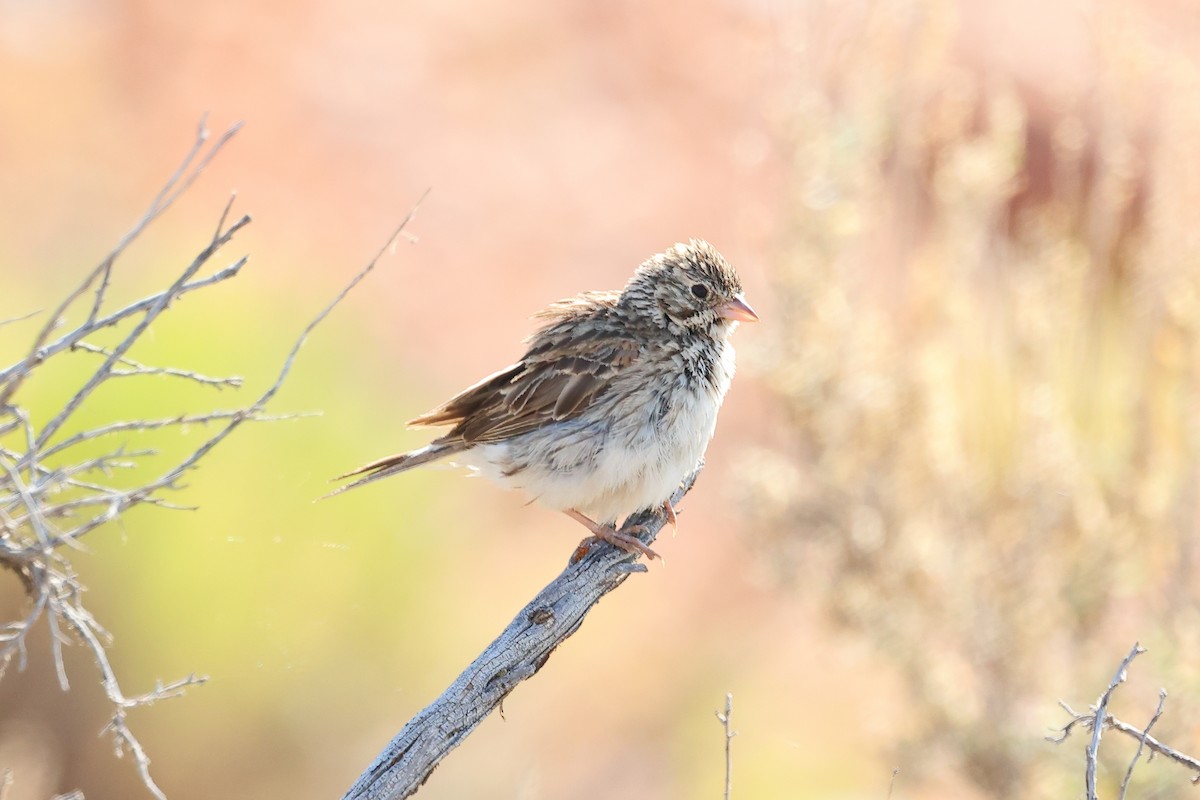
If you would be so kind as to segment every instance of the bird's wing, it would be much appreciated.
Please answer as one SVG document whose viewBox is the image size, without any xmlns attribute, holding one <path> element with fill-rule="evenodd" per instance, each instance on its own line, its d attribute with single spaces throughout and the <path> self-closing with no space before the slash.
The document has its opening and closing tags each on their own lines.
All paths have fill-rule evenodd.
<svg viewBox="0 0 1200 800">
<path fill-rule="evenodd" d="M 640 345 L 610 319 L 608 304 L 595 303 L 590 309 L 580 304 L 563 307 L 563 313 L 553 315 L 557 319 L 530 338 L 528 351 L 520 362 L 489 376 L 436 409 L 411 421 L 412 425 L 453 425 L 452 431 L 437 441 L 446 442 L 458 440 L 470 444 L 498 441 L 523 434 L 548 423 L 575 418 L 607 390 L 615 376 L 637 359 Z"/>
</svg>

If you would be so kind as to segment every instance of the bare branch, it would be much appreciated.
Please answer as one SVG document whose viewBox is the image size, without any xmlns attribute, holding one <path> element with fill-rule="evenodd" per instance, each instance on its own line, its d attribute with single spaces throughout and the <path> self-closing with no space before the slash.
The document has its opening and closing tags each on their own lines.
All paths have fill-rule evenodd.
<svg viewBox="0 0 1200 800">
<path fill-rule="evenodd" d="M 224 205 L 212 237 L 166 288 L 116 310 L 105 309 L 114 263 L 133 241 L 186 191 L 237 129 L 237 125 L 207 149 L 208 132 L 202 120 L 194 145 L 136 225 L 58 306 L 36 337 L 25 358 L 0 371 L 0 565 L 19 576 L 31 604 L 26 616 L 0 626 L 0 678 L 14 659 L 22 670 L 27 662 L 26 636 L 43 619 L 49 631 L 52 659 L 63 691 L 69 689 L 63 646 L 80 641 L 87 645 L 114 713 L 103 731 L 111 736 L 118 754 L 130 754 L 147 789 L 160 800 L 165 796 L 150 775 L 150 759 L 127 723 L 132 709 L 176 696 L 207 679 L 192 675 L 135 697 L 124 694 L 106 652 L 112 639 L 83 603 L 83 591 L 65 554 L 83 535 L 141 504 L 182 509 L 159 495 L 180 486 L 180 478 L 244 422 L 290 418 L 302 415 L 268 415 L 265 410 L 287 377 L 307 337 L 401 237 L 417 210 L 414 205 L 377 255 L 304 328 L 287 355 L 276 378 L 251 404 L 240 408 L 183 414 L 159 419 L 119 419 L 73 433 L 55 441 L 71 418 L 108 379 L 138 375 L 162 375 L 216 387 L 241 387 L 241 378 L 214 378 L 184 368 L 148 366 L 130 357 L 129 351 L 176 299 L 236 276 L 247 261 L 246 256 L 205 277 L 199 272 L 251 219 L 244 215 L 229 224 L 235 194 Z M 123 444 L 100 454 L 73 448 L 114 435 L 151 432 L 213 423 L 219 427 L 195 449 L 157 477 L 129 480 L 133 488 L 117 487 L 107 480 L 115 470 L 141 467 L 143 457 L 157 454 L 155 449 L 126 450 Z M 16 399 L 22 383 L 49 358 L 74 349 L 102 357 L 100 366 L 82 379 L 79 388 L 46 424 L 37 429 Z M 72 329 L 54 337 L 67 311 L 89 290 L 94 295 L 85 320 Z M 99 331 L 132 320 L 120 341 L 111 347 L 98 345 L 89 339 Z"/>
<path fill-rule="evenodd" d="M 1095 707 L 1090 742 L 1086 750 L 1086 772 L 1085 777 L 1086 789 L 1089 800 L 1098 800 L 1096 781 L 1097 755 L 1107 714 L 1107 707 L 1115 688 L 1127 680 L 1127 670 L 1132 661 L 1146 650 L 1136 643 L 1124 659 Z"/>
<path fill-rule="evenodd" d="M 1077 712 L 1064 701 L 1059 700 L 1059 706 L 1070 716 L 1070 720 L 1061 728 L 1058 736 L 1048 735 L 1045 739 L 1058 745 L 1066 740 L 1077 726 L 1081 726 L 1091 732 L 1087 753 L 1087 768 L 1086 781 L 1090 797 L 1095 797 L 1095 780 L 1096 759 L 1100 738 L 1098 729 L 1102 727 L 1120 732 L 1139 741 L 1138 749 L 1126 772 L 1120 793 L 1123 799 L 1132 772 L 1144 748 L 1187 767 L 1195 773 L 1191 783 L 1200 783 L 1200 760 L 1177 750 L 1151 736 L 1149 732 L 1161 716 L 1165 704 L 1166 690 L 1160 690 L 1158 707 L 1150 722 L 1142 729 L 1119 720 L 1107 711 L 1107 705 L 1116 687 L 1126 679 L 1128 667 L 1131 661 L 1146 650 L 1136 644 L 1122 662 L 1114 677 L 1096 705 L 1085 712 Z"/>
<path fill-rule="evenodd" d="M 1149 731 L 1157 722 L 1163 713 L 1167 694 L 1165 689 L 1160 689 L 1158 705 L 1155 712 L 1142 732 L 1137 749 L 1129 764 L 1121 784 L 1119 800 L 1125 800 L 1129 783 L 1134 769 L 1146 745 L 1146 739 L 1149 735 Z"/>
<path fill-rule="evenodd" d="M 732 693 L 726 693 L 724 713 L 720 711 L 715 712 L 718 721 L 722 723 L 724 730 L 725 776 L 724 787 L 724 800 L 730 800 L 732 784 L 732 766 L 731 743 L 737 732 L 731 729 L 732 702 L 733 698 Z"/>
<path fill-rule="evenodd" d="M 30 319 L 42 313 L 42 308 L 31 312 L 0 320 L 0 327 L 2 327 Z M 4 784 L 0 784 L 1 789 Z M 0 794 L 0 798 L 2 798 L 3 794 Z"/>
<path fill-rule="evenodd" d="M 25 359 L 0 374 L 0 408 L 8 404 L 28 373 L 29 368 L 43 359 L 38 352 L 59 324 L 65 311 L 99 279 L 101 283 L 88 322 L 93 321 L 103 301 L 109 273 L 115 261 L 127 247 L 191 185 L 213 158 L 241 127 L 240 121 L 225 132 L 196 167 L 189 172 L 192 163 L 203 148 L 209 137 L 206 121 L 202 118 L 192 148 L 155 198 L 150 207 L 130 231 L 125 234 L 113 249 L 57 307 L 37 335 Z"/>
<path fill-rule="evenodd" d="M 19 575 L 33 603 L 27 617 L 0 627 L 0 673 L 15 658 L 22 669 L 26 663 L 26 634 L 43 617 L 50 630 L 53 659 L 62 689 L 69 689 L 62 648 L 75 639 L 88 645 L 114 713 L 105 729 L 119 754 L 130 753 L 146 788 L 158 799 L 165 796 L 150 775 L 150 759 L 127 723 L 131 709 L 175 696 L 206 679 L 193 675 L 134 698 L 123 693 L 107 656 L 108 635 L 82 602 L 82 588 L 58 550 L 141 503 L 181 509 L 157 496 L 161 490 L 179 488 L 180 478 L 245 421 L 293 418 L 300 415 L 269 416 L 264 410 L 283 384 L 309 334 L 370 271 L 403 233 L 417 209 L 409 212 L 380 252 L 307 324 L 289 352 L 274 382 L 250 405 L 240 408 L 154 419 L 119 420 L 78 432 L 49 445 L 70 415 L 87 401 L 94 389 L 110 378 L 136 374 L 170 375 L 209 385 L 237 387 L 240 378 L 210 378 L 188 370 L 147 366 L 126 356 L 126 352 L 177 297 L 235 276 L 246 261 L 245 257 L 208 277 L 196 278 L 197 270 L 250 219 L 244 216 L 226 228 L 233 197 L 223 209 L 214 237 L 167 289 L 104 316 L 101 309 L 113 258 L 108 258 L 74 296 L 96 285 L 96 301 L 86 323 L 50 342 L 44 335 L 31 355 L 0 374 L 10 400 L 23 378 L 52 355 L 76 348 L 103 357 L 102 364 L 42 430 L 35 430 L 24 408 L 12 404 L 0 409 L 9 418 L 0 428 L 0 436 L 22 436 L 25 446 L 0 446 L 0 564 Z M 155 454 L 153 449 L 127 451 L 122 447 L 98 456 L 90 455 L 71 465 L 50 467 L 47 460 L 69 454 L 78 445 L 121 433 L 138 433 L 216 423 L 221 427 L 172 468 L 127 490 L 83 480 L 77 476 L 136 466 L 140 457 Z M 89 335 L 138 314 L 144 315 L 114 348 L 100 347 L 85 340 Z M 175 200 L 177 192 L 164 191 L 151 207 L 151 217 Z M 55 526 L 80 511 L 100 508 L 69 528 Z"/>
<path fill-rule="evenodd" d="M 191 425 L 204 425 L 245 416 L 249 413 L 246 408 L 221 410 L 189 415 L 184 415 L 154 420 L 145 419 L 120 421 L 80 432 L 41 451 L 40 456 L 42 460 L 83 442 L 123 432 L 135 431 L 140 432 L 157 430 L 168 427 L 185 427 Z M 258 414 L 252 418 L 256 421 L 279 421 L 299 418 L 310 415 L 315 412 L 299 412 L 277 415 Z"/>
<path fill-rule="evenodd" d="M 180 377 L 200 384 L 219 388 L 227 387 L 240 388 L 243 383 L 243 378 L 236 376 L 217 378 L 206 376 L 192 371 L 166 367 L 151 367 L 126 357 L 118 357 L 117 362 L 128 367 L 127 370 L 112 370 L 111 374 L 115 376 L 158 375 Z M 69 349 L 88 352 L 111 357 L 113 352 L 105 348 L 82 341 L 73 344 Z"/>
<path fill-rule="evenodd" d="M 23 620 L 9 623 L 0 629 L 0 643 L 4 643 L 0 650 L 0 677 L 2 677 L 8 665 L 15 655 L 18 660 L 18 670 L 25 670 L 27 663 L 27 652 L 25 642 L 25 635 L 41 616 L 49 602 L 49 586 L 44 582 L 38 582 L 31 578 L 39 590 L 31 609 Z"/>
<path fill-rule="evenodd" d="M 1190 780 L 1194 784 L 1200 784 L 1200 759 L 1185 754 L 1167 745 L 1145 732 L 1110 715 L 1106 720 L 1106 725 L 1110 728 L 1136 738 L 1148 748 L 1154 752 L 1187 767 L 1197 774 Z"/>
<path fill-rule="evenodd" d="M 156 701 L 180 695 L 186 687 L 204 683 L 208 678 L 191 675 L 166 687 L 160 686 L 153 692 L 134 698 L 127 698 L 122 691 L 109 661 L 105 644 L 101 640 L 97 625 L 91 615 L 80 605 L 68 607 L 65 617 L 72 625 L 73 629 L 91 649 L 94 659 L 101 670 L 103 687 L 115 710 L 113 717 L 103 731 L 113 734 L 115 751 L 120 755 L 127 751 L 131 753 L 143 783 L 158 800 L 166 800 L 166 796 L 153 779 L 149 772 L 150 760 L 140 742 L 129 728 L 126 721 L 128 710 L 141 705 L 148 705 Z"/>
<path fill-rule="evenodd" d="M 375 267 L 378 261 L 387 253 L 393 250 L 394 246 L 414 217 L 431 190 L 426 189 L 394 230 L 383 246 L 367 264 L 306 327 L 298 338 L 287 358 L 276 381 L 258 401 L 257 406 L 265 405 L 277 391 L 286 377 L 297 354 L 309 335 L 333 310 Z"/>
<path fill-rule="evenodd" d="M 889 783 L 887 796 L 887 800 L 892 800 L 896 779 L 900 772 L 899 767 L 895 767 L 892 771 Z"/>
<path fill-rule="evenodd" d="M 384 749 L 345 794 L 343 800 L 393 800 L 410 796 L 422 785 L 439 762 L 474 730 L 520 683 L 536 674 L 545 664 L 552 652 L 577 630 L 592 607 L 635 572 L 646 572 L 646 567 L 630 555 L 604 542 L 578 550 L 565 570 L 526 605 L 501 634 L 459 675 L 437 700 L 413 717 Z M 637 538 L 649 546 L 667 520 L 656 511 L 643 511 L 627 520 L 623 529 L 631 532 L 644 525 Z M 692 486 L 700 467 L 674 493 L 671 504 L 676 505 Z"/>
<path fill-rule="evenodd" d="M 70 348 L 88 336 L 106 328 L 114 326 L 131 316 L 152 309 L 173 289 L 168 289 L 130 304 L 104 317 L 89 321 L 51 343 L 42 345 L 30 356 L 0 371 L 0 383 L 23 380 L 25 373 L 48 358 Z M 242 257 L 230 265 L 211 275 L 186 283 L 173 293 L 176 298 L 236 276 L 249 259 Z M 239 229 L 251 221 L 246 215 L 234 226 Z"/>
<path fill-rule="evenodd" d="M 0 466 L 8 476 L 8 481 L 16 492 L 27 511 L 31 527 L 43 547 L 48 546 L 51 538 L 49 531 L 42 514 L 40 504 L 36 503 L 32 497 L 28 488 L 23 480 L 17 467 L 9 463 L 6 458 L 0 458 Z"/>
<path fill-rule="evenodd" d="M 380 259 L 390 250 L 412 220 L 429 192 L 428 188 L 420 197 L 392 233 L 385 244 L 359 273 L 355 275 L 330 303 L 311 320 L 298 337 L 287 357 L 274 383 L 249 407 L 241 415 L 235 414 L 225 428 L 215 435 L 173 469 L 160 478 L 155 487 L 172 483 L 193 466 L 244 421 L 255 418 L 279 390 L 290 371 L 296 357 L 310 334 L 357 285 L 373 270 Z"/>
<path fill-rule="evenodd" d="M 1142 729 L 1124 722 L 1110 714 L 1106 718 L 1104 723 L 1107 728 L 1120 732 L 1138 740 L 1153 752 L 1185 766 L 1196 773 L 1191 782 L 1200 784 L 1200 759 L 1185 754 L 1160 741 Z M 1071 720 L 1059 730 L 1060 736 L 1047 736 L 1045 740 L 1058 744 L 1066 740 L 1078 724 L 1089 730 L 1095 721 L 1095 714 L 1090 710 L 1085 713 L 1077 712 L 1063 701 L 1058 704 L 1071 716 Z"/>
<path fill-rule="evenodd" d="M 103 364 L 63 407 L 56 416 L 41 429 L 37 441 L 38 448 L 44 446 L 63 424 L 106 377 L 119 358 L 133 345 L 168 306 L 170 302 L 205 263 L 242 227 L 251 220 L 246 215 L 201 251 L 170 287 L 159 295 L 159 299 L 147 310 L 143 318 L 105 360 Z"/>
</svg>

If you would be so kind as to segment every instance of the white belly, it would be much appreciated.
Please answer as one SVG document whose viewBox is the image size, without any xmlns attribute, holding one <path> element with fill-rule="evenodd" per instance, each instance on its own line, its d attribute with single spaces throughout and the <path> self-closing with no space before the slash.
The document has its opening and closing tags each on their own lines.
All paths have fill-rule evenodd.
<svg viewBox="0 0 1200 800">
<path fill-rule="evenodd" d="M 715 430 L 717 413 L 733 372 L 733 348 L 727 348 L 717 371 L 716 392 L 678 389 L 671 392 L 666 413 L 655 418 L 658 397 L 612 424 L 615 413 L 610 409 L 593 407 L 577 420 L 557 424 L 556 431 L 535 432 L 509 441 L 480 445 L 461 455 L 459 460 L 507 488 L 522 489 L 539 503 L 555 510 L 577 510 L 600 523 L 614 523 L 639 510 L 661 506 L 700 461 Z"/>
</svg>

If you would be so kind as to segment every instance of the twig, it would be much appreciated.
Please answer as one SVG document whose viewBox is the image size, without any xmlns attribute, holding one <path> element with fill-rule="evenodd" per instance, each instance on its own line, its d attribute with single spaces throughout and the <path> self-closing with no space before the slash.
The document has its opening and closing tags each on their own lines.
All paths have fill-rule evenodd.
<svg viewBox="0 0 1200 800">
<path fill-rule="evenodd" d="M 346 285 L 325 308 L 314 317 L 303 330 L 295 342 L 273 384 L 240 416 L 235 415 L 224 429 L 220 431 L 174 468 L 157 481 L 153 488 L 171 484 L 193 466 L 243 422 L 256 417 L 279 390 L 290 371 L 296 357 L 310 334 L 332 311 L 375 267 L 377 263 L 391 248 L 414 217 L 429 192 L 428 188 L 420 197 L 392 233 L 385 244 L 376 254 Z"/>
<path fill-rule="evenodd" d="M 1134 769 L 1146 745 L 1146 740 L 1150 730 L 1157 722 L 1163 713 L 1167 694 L 1166 690 L 1160 688 L 1158 704 L 1156 710 L 1139 737 L 1138 747 L 1128 766 L 1120 788 L 1119 800 L 1125 800 L 1128 786 Z"/>
<path fill-rule="evenodd" d="M 106 316 L 85 323 L 51 343 L 40 346 L 24 359 L 0 371 L 0 383 L 14 387 L 9 397 L 18 385 L 13 381 L 23 381 L 28 372 L 47 359 L 71 347 L 86 337 L 106 328 L 111 327 L 134 315 L 148 310 L 160 302 L 170 289 L 136 301 Z M 174 293 L 176 299 L 192 292 L 234 277 L 247 262 L 247 258 L 242 258 L 207 277 L 186 283 Z M 249 224 L 249 217 L 244 221 Z"/>
<path fill-rule="evenodd" d="M 170 287 L 159 295 L 157 300 L 147 309 L 143 318 L 112 352 L 94 374 L 41 430 L 36 443 L 38 447 L 43 447 L 64 423 L 108 376 L 111 369 L 124 354 L 168 307 L 171 301 L 210 258 L 242 228 L 250 222 L 250 216 L 244 216 L 223 233 L 212 240 L 194 259 Z"/>
<path fill-rule="evenodd" d="M 1086 766 L 1085 781 L 1088 800 L 1098 800 L 1096 781 L 1097 757 L 1109 701 L 1116 688 L 1127 679 L 1127 670 L 1132 661 L 1146 650 L 1136 642 L 1128 655 L 1124 658 L 1113 678 L 1095 706 L 1090 742 L 1086 750 Z"/>
<path fill-rule="evenodd" d="M 149 770 L 150 760 L 140 742 L 127 725 L 127 714 L 130 709 L 180 695 L 188 687 L 202 684 L 207 681 L 207 677 L 193 674 L 166 686 L 160 685 L 152 692 L 132 698 L 126 697 L 122 691 L 108 657 L 105 645 L 101 640 L 100 631 L 92 615 L 81 606 L 74 604 L 67 607 L 64 616 L 71 624 L 75 632 L 88 646 L 101 672 L 103 689 L 114 708 L 114 714 L 101 733 L 111 733 L 118 756 L 127 751 L 131 754 L 143 783 L 158 800 L 166 800 L 166 796 L 153 779 Z"/>
<path fill-rule="evenodd" d="M 724 800 L 730 800 L 732 784 L 732 762 L 731 747 L 732 739 L 737 735 L 736 731 L 731 730 L 732 701 L 733 697 L 732 693 L 726 693 L 724 712 L 719 711 L 715 712 L 717 719 L 722 723 L 724 731 L 725 776 L 724 785 Z"/>
<path fill-rule="evenodd" d="M 1060 728 L 1057 735 L 1049 735 L 1045 737 L 1047 741 L 1057 744 L 1064 743 L 1078 725 L 1091 731 L 1098 748 L 1098 737 L 1093 735 L 1098 722 L 1102 722 L 1103 727 L 1120 732 L 1139 741 L 1139 753 L 1143 747 L 1186 767 L 1195 773 L 1191 780 L 1192 784 L 1200 784 L 1200 759 L 1188 755 L 1156 739 L 1148 732 L 1160 716 L 1165 697 L 1165 691 L 1160 691 L 1159 710 L 1145 728 L 1140 728 L 1121 721 L 1105 711 L 1102 717 L 1098 706 L 1089 708 L 1088 712 L 1078 712 L 1061 699 L 1058 704 L 1070 716 L 1070 720 Z M 1117 685 L 1124 680 L 1124 673 L 1132 659 L 1145 650 L 1136 644 L 1134 650 L 1126 657 L 1112 682 L 1100 700 L 1105 703 Z M 1094 754 L 1090 741 L 1088 748 L 1089 761 L 1090 785 L 1094 787 Z"/>
<path fill-rule="evenodd" d="M 209 135 L 205 118 L 201 118 L 191 150 L 167 181 L 143 216 L 102 261 L 57 307 L 37 335 L 26 358 L 0 373 L 0 408 L 7 405 L 33 366 L 45 357 L 38 353 L 53 331 L 60 323 L 60 319 L 67 309 L 100 278 L 102 282 L 88 320 L 93 322 L 103 298 L 108 273 L 115 261 L 146 227 L 171 206 L 192 184 L 212 159 L 237 132 L 241 126 L 240 122 L 232 126 L 213 144 L 208 153 L 195 168 L 191 168 L 192 163 L 208 141 Z"/>
<path fill-rule="evenodd" d="M 205 425 L 246 415 L 248 409 L 241 408 L 229 410 L 220 410 L 153 420 L 145 419 L 120 421 L 80 432 L 40 451 L 40 459 L 44 459 L 75 446 L 83 442 L 122 432 L 137 431 L 151 431 L 167 427 L 185 427 L 191 425 Z M 260 416 L 256 419 L 273 421 L 296 418 L 297 414 L 286 414 L 274 416 Z"/>
<path fill-rule="evenodd" d="M 1133 726 L 1109 715 L 1105 724 L 1112 729 L 1116 730 L 1138 739 L 1154 752 L 1176 762 L 1186 766 L 1197 774 L 1190 780 L 1194 784 L 1200 784 L 1200 759 L 1190 756 L 1171 747 Z"/>
<path fill-rule="evenodd" d="M 895 767 L 892 771 L 886 800 L 891 800 L 894 791 L 896 779 L 900 772 L 900 767 Z"/>
<path fill-rule="evenodd" d="M 433 703 L 413 717 L 399 732 L 345 794 L 343 800 L 393 800 L 410 796 L 424 783 L 436 766 L 490 714 L 519 683 L 535 675 L 545 664 L 552 652 L 577 630 L 592 607 L 635 572 L 646 572 L 646 567 L 630 555 L 606 543 L 598 543 L 568 566 L 558 577 L 545 587 Z M 655 511 L 645 511 L 632 516 L 625 524 L 626 531 L 637 525 L 646 526 L 637 536 L 647 545 L 651 544 L 666 520 Z M 676 505 L 690 488 L 699 472 L 699 466 L 671 497 Z"/>
<path fill-rule="evenodd" d="M 31 312 L 8 318 L 0 319 L 0 327 L 2 327 L 30 319 L 40 314 L 43 310 L 39 309 Z M 0 790 L 4 788 L 5 784 L 0 781 Z M 3 793 L 0 791 L 0 800 L 3 798 Z"/>
<path fill-rule="evenodd" d="M 31 607 L 25 618 L 0 625 L 0 678 L 14 658 L 22 670 L 27 662 L 26 636 L 43 618 L 49 630 L 53 663 L 63 690 L 69 689 L 63 647 L 73 641 L 83 641 L 90 651 L 114 714 L 102 732 L 111 736 L 118 754 L 130 754 L 146 788 L 159 800 L 165 796 L 150 775 L 150 758 L 128 724 L 128 713 L 136 708 L 175 696 L 207 679 L 192 675 L 135 697 L 124 694 L 107 654 L 112 639 L 83 603 L 83 588 L 76 579 L 65 549 L 89 532 L 141 504 L 183 509 L 161 497 L 165 490 L 179 489 L 182 477 L 244 422 L 297 417 L 268 415 L 265 410 L 286 379 L 308 335 L 375 266 L 379 259 L 404 232 L 418 208 L 413 206 L 378 254 L 306 325 L 290 349 L 275 380 L 248 406 L 158 419 L 118 419 L 62 437 L 67 422 L 106 380 L 134 375 L 158 375 L 176 377 L 215 387 L 240 387 L 241 378 L 212 378 L 190 370 L 146 365 L 129 357 L 128 351 L 180 297 L 236 276 L 247 261 L 244 257 L 205 277 L 199 272 L 251 219 L 244 215 L 229 224 L 234 195 L 224 204 L 213 236 L 167 288 L 111 312 L 104 308 L 116 260 L 147 226 L 177 200 L 236 131 L 237 125 L 206 150 L 208 131 L 202 122 L 194 145 L 138 223 L 55 309 L 24 358 L 0 371 L 0 566 L 15 572 L 25 588 Z M 139 458 L 156 453 L 151 449 L 126 451 L 123 445 L 98 455 L 83 444 L 117 434 L 142 433 L 191 425 L 218 424 L 218 429 L 181 460 L 151 479 L 138 479 L 133 489 L 104 484 L 112 470 L 140 466 Z M 80 387 L 46 424 L 37 429 L 16 399 L 22 383 L 49 359 L 69 350 L 81 350 L 102 357 L 101 365 L 82 380 Z M 65 315 L 88 291 L 94 295 L 83 322 L 55 337 Z M 88 340 L 100 331 L 128 321 L 133 323 L 116 345 L 102 348 Z M 81 521 L 75 515 L 86 509 Z"/>
<path fill-rule="evenodd" d="M 1122 721 L 1109 714 L 1104 723 L 1107 728 L 1123 733 L 1141 742 L 1153 752 L 1187 767 L 1197 774 L 1190 780 L 1194 784 L 1200 784 L 1200 759 L 1188 755 L 1160 741 L 1140 728 Z M 1085 713 L 1077 712 L 1062 700 L 1058 704 L 1073 718 L 1060 729 L 1060 736 L 1047 736 L 1045 740 L 1058 744 L 1066 740 L 1077 724 L 1089 730 L 1096 718 L 1091 710 Z"/>
<path fill-rule="evenodd" d="M 113 370 L 111 375 L 118 376 L 156 375 L 179 377 L 193 381 L 200 384 L 214 387 L 219 389 L 227 386 L 235 388 L 241 387 L 243 383 L 243 378 L 236 376 L 217 378 L 206 376 L 192 371 L 166 367 L 151 367 L 125 357 L 118 357 L 117 362 L 130 368 L 126 370 Z M 108 349 L 85 342 L 80 341 L 73 344 L 70 349 L 83 351 L 111 357 L 112 353 Z"/>
</svg>

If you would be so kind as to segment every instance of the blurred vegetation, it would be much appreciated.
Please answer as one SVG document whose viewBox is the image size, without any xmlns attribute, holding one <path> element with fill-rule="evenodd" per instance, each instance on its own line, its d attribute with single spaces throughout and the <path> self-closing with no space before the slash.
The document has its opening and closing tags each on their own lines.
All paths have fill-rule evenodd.
<svg viewBox="0 0 1200 800">
<path fill-rule="evenodd" d="M 1095 7 L 1080 18 L 1086 55 L 1079 78 L 1043 70 L 1030 81 L 1019 52 L 1004 63 L 976 49 L 953 4 L 892 2 L 865 5 L 817 4 L 813 23 L 789 32 L 787 64 L 795 71 L 781 124 L 791 144 L 789 217 L 773 285 L 782 314 L 756 364 L 785 410 L 777 447 L 750 455 L 742 500 L 757 521 L 757 543 L 778 578 L 817 599 L 833 621 L 871 642 L 901 673 L 911 701 L 911 734 L 896 763 L 910 772 L 952 769 L 990 798 L 1064 797 L 1079 793 L 1083 759 L 1074 745 L 1056 751 L 1040 737 L 1057 719 L 1056 699 L 1092 703 L 1135 639 L 1151 650 L 1138 667 L 1172 692 L 1159 734 L 1187 752 L 1200 746 L 1200 619 L 1197 390 L 1200 386 L 1200 183 L 1194 149 L 1200 138 L 1200 78 L 1194 52 L 1165 46 L 1137 7 Z M 1188 774 L 1139 768 L 1141 797 L 1186 790 Z M 1133 694 L 1124 709 L 1141 725 L 1154 711 L 1153 693 Z M 1130 753 L 1115 744 L 1108 778 L 1119 783 Z"/>
</svg>

